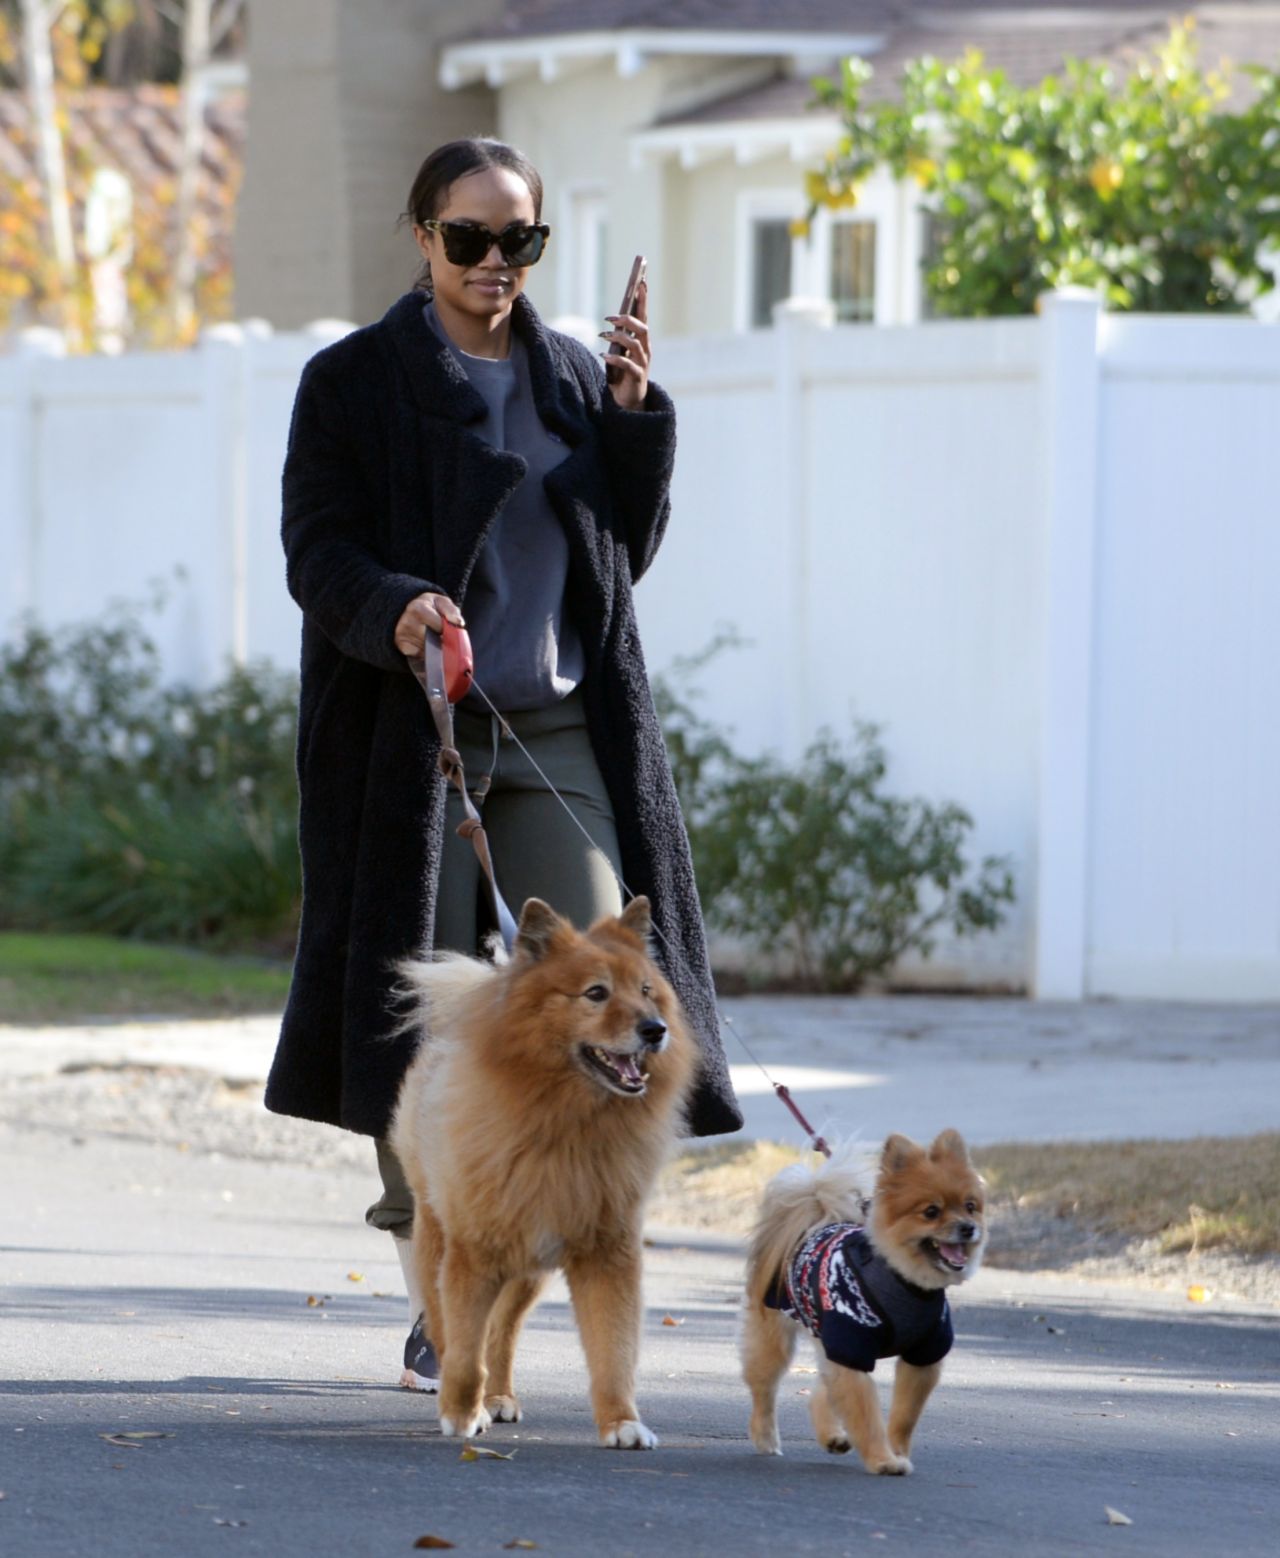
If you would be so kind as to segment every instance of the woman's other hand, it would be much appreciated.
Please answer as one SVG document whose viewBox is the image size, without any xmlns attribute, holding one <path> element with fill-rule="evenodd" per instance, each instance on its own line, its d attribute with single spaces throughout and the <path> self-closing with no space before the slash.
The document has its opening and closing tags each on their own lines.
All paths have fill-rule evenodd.
<svg viewBox="0 0 1280 1558">
<path fill-rule="evenodd" d="M 616 403 L 623 409 L 637 410 L 642 407 L 647 395 L 651 353 L 647 317 L 647 282 L 642 282 L 637 291 L 633 315 L 606 316 L 613 329 L 601 333 L 601 338 L 624 349 L 621 354 L 606 354 L 604 359 L 608 386 Z"/>
<path fill-rule="evenodd" d="M 461 611 L 449 597 L 436 593 L 424 593 L 410 601 L 399 618 L 393 636 L 395 645 L 403 654 L 416 658 L 424 652 L 426 630 L 440 633 L 444 619 L 459 627 L 465 626 Z"/>
</svg>

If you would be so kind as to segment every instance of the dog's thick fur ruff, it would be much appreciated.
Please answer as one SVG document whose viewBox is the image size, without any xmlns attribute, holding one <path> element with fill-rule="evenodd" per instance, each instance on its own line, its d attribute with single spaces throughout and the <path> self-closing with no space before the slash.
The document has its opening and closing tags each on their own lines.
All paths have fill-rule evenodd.
<svg viewBox="0 0 1280 1558">
<path fill-rule="evenodd" d="M 943 1131 L 927 1150 L 897 1134 L 886 1140 L 871 1192 L 865 1149 L 846 1145 L 814 1170 L 797 1163 L 775 1176 L 766 1188 L 749 1253 L 741 1346 L 743 1374 L 752 1396 L 751 1440 L 759 1453 L 782 1454 L 776 1416 L 777 1388 L 791 1361 L 800 1326 L 766 1299 L 808 1234 L 834 1223 L 864 1224 L 874 1250 L 896 1274 L 918 1289 L 933 1291 L 962 1280 L 978 1268 L 985 1238 L 982 1185 L 958 1132 Z M 817 1441 L 832 1454 L 856 1448 L 869 1473 L 904 1476 L 913 1470 L 908 1450 L 921 1413 L 942 1372 L 940 1361 L 920 1368 L 900 1358 L 896 1361 L 892 1404 L 886 1430 L 871 1374 L 833 1362 L 818 1345 L 819 1376 L 810 1396 L 810 1413 Z M 963 1247 L 963 1269 L 954 1269 L 937 1249 L 941 1235 L 943 1252 Z"/>
<path fill-rule="evenodd" d="M 674 993 L 648 954 L 648 901 L 637 897 L 622 914 L 579 933 L 538 899 L 526 903 L 510 961 L 497 965 L 459 956 L 404 967 L 405 984 L 416 994 L 423 1040 L 403 1085 L 390 1136 L 415 1197 L 414 1250 L 428 1324 L 441 1361 L 440 1421 L 444 1434 L 472 1437 L 493 1421 L 520 1420 L 511 1369 L 519 1328 L 552 1269 L 566 1273 L 589 1369 L 592 1403 L 601 1442 L 610 1447 L 652 1448 L 657 1440 L 638 1417 L 633 1390 L 642 1318 L 642 1209 L 678 1130 L 693 1077 L 695 1051 Z"/>
</svg>

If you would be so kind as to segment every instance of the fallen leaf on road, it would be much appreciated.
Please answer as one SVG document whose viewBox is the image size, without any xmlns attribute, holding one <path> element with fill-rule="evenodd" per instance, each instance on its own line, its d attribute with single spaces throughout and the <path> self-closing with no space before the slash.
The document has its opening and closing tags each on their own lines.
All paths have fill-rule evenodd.
<svg viewBox="0 0 1280 1558">
<path fill-rule="evenodd" d="M 247 1526 L 248 1522 L 245 1520 L 228 1519 L 219 1517 L 214 1517 L 214 1523 L 219 1526 L 226 1527 L 239 1528 Z"/>
<path fill-rule="evenodd" d="M 155 1431 L 123 1431 L 114 1433 L 100 1433 L 99 1437 L 105 1441 L 117 1447 L 141 1448 L 139 1441 L 173 1437 L 172 1433 Z"/>
<path fill-rule="evenodd" d="M 1199 1284 L 1193 1284 L 1187 1288 L 1187 1300 L 1193 1303 L 1206 1303 L 1212 1295 L 1210 1290 Z"/>
<path fill-rule="evenodd" d="M 513 1460 L 517 1452 L 513 1450 L 508 1453 L 504 1453 L 469 1443 L 464 1446 L 459 1458 L 463 1461 L 475 1461 L 481 1459 L 492 1459 L 506 1461 Z"/>
<path fill-rule="evenodd" d="M 678 1319 L 667 1313 L 661 1322 L 663 1326 L 670 1327 L 677 1327 L 683 1325 L 685 1322 L 683 1318 Z"/>
<path fill-rule="evenodd" d="M 356 1271 L 349 1271 L 347 1274 L 347 1280 L 354 1283 L 362 1282 L 364 1279 L 364 1274 Z"/>
<path fill-rule="evenodd" d="M 1108 1525 L 1129 1526 L 1133 1524 L 1131 1518 L 1119 1511 L 1109 1506 L 1104 1506 Z"/>
<path fill-rule="evenodd" d="M 426 1534 L 418 1538 L 414 1544 L 414 1549 L 451 1549 L 455 1547 L 454 1543 L 436 1535 Z"/>
<path fill-rule="evenodd" d="M 516 1539 L 504 1544 L 504 1550 L 537 1550 L 538 1544 L 532 1540 L 526 1539 Z"/>
<path fill-rule="evenodd" d="M 309 1307 L 319 1307 L 323 1305 L 323 1300 L 314 1295 L 308 1295 L 306 1302 Z"/>
</svg>

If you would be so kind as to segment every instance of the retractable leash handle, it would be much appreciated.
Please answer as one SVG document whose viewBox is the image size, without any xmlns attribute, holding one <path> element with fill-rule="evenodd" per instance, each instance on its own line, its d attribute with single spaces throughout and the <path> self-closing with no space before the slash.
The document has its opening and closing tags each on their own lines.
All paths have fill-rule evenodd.
<svg viewBox="0 0 1280 1558">
<path fill-rule="evenodd" d="M 444 692 L 449 706 L 458 703 L 470 689 L 474 674 L 474 660 L 470 639 L 465 629 L 447 620 L 442 620 L 441 643 L 442 647 Z"/>
<path fill-rule="evenodd" d="M 444 619 L 440 635 L 428 630 L 425 635 L 421 680 L 441 740 L 440 769 L 459 794 L 466 814 L 458 830 L 459 837 L 470 840 L 488 885 L 498 929 L 508 953 L 513 947 L 517 925 L 500 891 L 482 820 L 467 788 L 462 760 L 454 735 L 452 705 L 463 697 L 472 685 L 474 666 L 470 640 L 465 630 Z"/>
</svg>

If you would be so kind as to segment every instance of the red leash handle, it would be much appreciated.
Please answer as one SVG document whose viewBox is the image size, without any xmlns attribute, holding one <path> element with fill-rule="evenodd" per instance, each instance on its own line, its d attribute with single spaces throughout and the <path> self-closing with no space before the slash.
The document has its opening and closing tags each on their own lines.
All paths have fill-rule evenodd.
<svg viewBox="0 0 1280 1558">
<path fill-rule="evenodd" d="M 784 1084 L 774 1082 L 773 1086 L 779 1098 L 812 1141 L 813 1149 L 830 1158 L 831 1151 L 824 1138 L 818 1135 L 793 1100 L 789 1090 Z"/>
<path fill-rule="evenodd" d="M 457 704 L 471 688 L 474 671 L 474 661 L 470 639 L 465 629 L 443 618 L 440 636 L 442 645 L 444 691 L 449 705 Z"/>
</svg>

